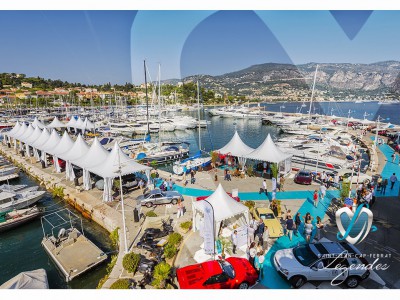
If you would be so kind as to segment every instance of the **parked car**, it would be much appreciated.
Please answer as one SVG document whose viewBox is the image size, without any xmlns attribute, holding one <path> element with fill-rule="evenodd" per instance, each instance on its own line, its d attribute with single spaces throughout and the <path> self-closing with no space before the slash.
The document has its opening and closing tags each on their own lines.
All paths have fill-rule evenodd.
<svg viewBox="0 0 400 300">
<path fill-rule="evenodd" d="M 253 213 L 253 217 L 258 221 L 262 220 L 265 225 L 268 226 L 269 232 L 269 236 L 272 238 L 277 238 L 283 235 L 283 228 L 279 221 L 275 216 L 272 210 L 268 208 L 256 208 Z"/>
<path fill-rule="evenodd" d="M 178 282 L 181 289 L 246 289 L 255 284 L 258 279 L 258 274 L 254 268 L 247 259 L 234 257 L 230 257 L 225 260 L 217 260 L 209 261 L 198 264 L 192 265 L 177 269 L 176 273 Z"/>
<path fill-rule="evenodd" d="M 312 181 L 312 175 L 311 171 L 305 170 L 299 170 L 296 175 L 295 174 L 294 181 L 295 183 L 302 184 L 311 185 Z"/>
<path fill-rule="evenodd" d="M 357 287 L 359 283 L 370 275 L 370 271 L 363 268 L 350 268 L 350 266 L 361 265 L 367 266 L 368 262 L 353 245 L 343 242 L 321 242 L 323 243 L 307 244 L 298 246 L 294 248 L 278 250 L 275 254 L 273 260 L 274 265 L 279 274 L 290 282 L 294 288 L 299 288 L 308 281 L 331 281 L 336 280 L 338 283 L 343 282 L 347 287 L 352 288 Z M 347 271 L 338 269 L 340 267 L 346 267 Z"/>
<path fill-rule="evenodd" d="M 358 171 L 351 172 L 353 171 L 349 169 L 340 169 L 337 174 L 341 177 L 341 180 L 348 179 L 350 179 L 353 172 L 353 176 L 351 181 L 353 184 L 358 182 L 361 183 L 367 181 L 371 182 L 372 180 L 372 176 L 366 174 L 361 172 L 358 175 Z"/>
<path fill-rule="evenodd" d="M 175 191 L 163 191 L 159 189 L 155 189 L 148 192 L 143 195 L 138 196 L 136 199 L 140 202 L 142 206 L 144 205 L 149 208 L 159 204 L 176 204 L 179 200 L 184 201 L 183 197 L 179 192 Z"/>
<path fill-rule="evenodd" d="M 197 201 L 203 200 L 208 198 L 210 196 L 200 196 L 196 198 L 196 202 Z M 233 198 L 231 193 L 227 193 L 230 197 L 234 199 L 238 202 L 240 202 L 240 198 L 238 196 L 234 197 Z"/>
</svg>

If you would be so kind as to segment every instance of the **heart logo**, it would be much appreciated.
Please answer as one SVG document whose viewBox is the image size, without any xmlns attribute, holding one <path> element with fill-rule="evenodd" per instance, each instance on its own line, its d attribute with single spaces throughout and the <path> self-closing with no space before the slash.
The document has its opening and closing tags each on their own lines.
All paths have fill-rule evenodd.
<svg viewBox="0 0 400 300">
<path fill-rule="evenodd" d="M 338 240 L 342 240 L 344 239 L 348 242 L 352 244 L 357 244 L 364 240 L 366 236 L 367 236 L 371 229 L 373 219 L 373 215 L 372 211 L 362 205 L 357 208 L 355 213 L 347 207 L 343 207 L 336 212 L 336 221 L 339 231 L 337 235 Z"/>
</svg>

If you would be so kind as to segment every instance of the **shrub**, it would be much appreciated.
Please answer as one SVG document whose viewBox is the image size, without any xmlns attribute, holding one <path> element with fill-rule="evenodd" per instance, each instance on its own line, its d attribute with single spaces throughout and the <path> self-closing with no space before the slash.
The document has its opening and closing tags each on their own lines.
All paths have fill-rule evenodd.
<svg viewBox="0 0 400 300">
<path fill-rule="evenodd" d="M 151 161 L 150 166 L 155 169 L 157 169 L 158 162 L 156 160 L 152 160 L 154 161 Z"/>
<path fill-rule="evenodd" d="M 249 177 L 254 176 L 254 170 L 253 165 L 249 165 L 247 168 L 247 174 Z"/>
<path fill-rule="evenodd" d="M 128 279 L 120 279 L 116 281 L 110 286 L 110 289 L 129 289 L 130 287 L 130 283 Z"/>
<path fill-rule="evenodd" d="M 172 245 L 176 245 L 180 243 L 182 240 L 182 235 L 178 233 L 174 232 L 175 233 L 171 233 L 168 237 L 168 244 Z"/>
<path fill-rule="evenodd" d="M 351 188 L 351 184 L 349 179 L 344 179 L 346 180 L 343 180 L 341 189 L 340 194 L 341 199 L 344 200 L 344 199 L 349 197 L 349 195 Z"/>
<path fill-rule="evenodd" d="M 157 217 L 158 215 L 153 211 L 148 211 L 147 213 L 146 211 L 146 216 L 149 217 Z"/>
<path fill-rule="evenodd" d="M 64 187 L 56 186 L 55 186 L 52 191 L 52 193 L 53 197 L 58 198 L 64 198 Z"/>
<path fill-rule="evenodd" d="M 177 252 L 177 250 L 176 245 L 172 244 L 167 244 L 164 249 L 164 253 L 165 257 L 169 259 L 174 257 Z"/>
<path fill-rule="evenodd" d="M 180 224 L 180 226 L 181 228 L 185 230 L 189 230 L 192 226 L 192 221 L 187 221 Z"/>
<path fill-rule="evenodd" d="M 162 262 L 155 266 L 153 277 L 154 277 L 152 284 L 155 288 L 161 289 L 165 288 L 166 284 L 166 280 L 167 280 L 170 274 L 171 268 L 171 266 L 165 262 Z"/>
<path fill-rule="evenodd" d="M 135 273 L 139 264 L 140 260 L 140 254 L 134 253 L 132 253 L 134 252 L 126 254 L 123 258 L 123 265 L 124 269 L 128 271 L 128 272 Z"/>
<path fill-rule="evenodd" d="M 278 165 L 277 163 L 273 163 L 271 166 L 272 177 L 273 176 L 275 178 L 277 178 L 278 174 Z"/>
<path fill-rule="evenodd" d="M 119 232 L 118 234 L 119 227 L 116 227 L 110 234 L 109 236 L 111 240 L 112 245 L 117 248 L 118 247 L 119 239 Z"/>
</svg>

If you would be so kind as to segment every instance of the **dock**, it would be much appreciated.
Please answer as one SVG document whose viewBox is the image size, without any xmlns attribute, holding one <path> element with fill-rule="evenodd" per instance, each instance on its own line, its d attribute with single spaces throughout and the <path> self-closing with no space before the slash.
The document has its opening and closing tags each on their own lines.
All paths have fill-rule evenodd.
<svg viewBox="0 0 400 300">
<path fill-rule="evenodd" d="M 66 282 L 70 281 L 101 263 L 107 259 L 107 255 L 84 235 L 82 226 L 81 231 L 73 226 L 71 215 L 79 219 L 81 219 L 68 210 L 66 209 L 53 213 L 41 218 L 44 237 L 41 243 L 45 250 L 60 270 L 65 277 Z M 57 217 L 65 222 L 55 225 L 50 221 L 52 217 Z M 46 225 L 50 225 L 52 234 L 47 235 L 45 232 Z M 61 211 L 67 211 L 70 220 L 65 220 L 65 217 L 61 215 Z M 60 227 L 69 224 L 71 227 L 67 229 Z M 56 228 L 58 231 L 57 235 L 53 234 Z"/>
</svg>

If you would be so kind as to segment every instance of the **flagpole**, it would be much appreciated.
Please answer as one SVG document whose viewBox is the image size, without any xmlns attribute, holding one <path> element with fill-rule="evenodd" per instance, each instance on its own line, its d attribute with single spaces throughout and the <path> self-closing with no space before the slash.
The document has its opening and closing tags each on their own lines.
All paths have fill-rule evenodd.
<svg viewBox="0 0 400 300">
<path fill-rule="evenodd" d="M 120 190 L 120 194 L 121 200 L 123 225 L 124 243 L 124 250 L 125 254 L 128 253 L 127 241 L 126 230 L 125 212 L 124 207 L 124 203 L 122 187 L 122 170 L 120 160 L 120 149 L 118 144 L 118 160 L 119 172 Z"/>
</svg>

